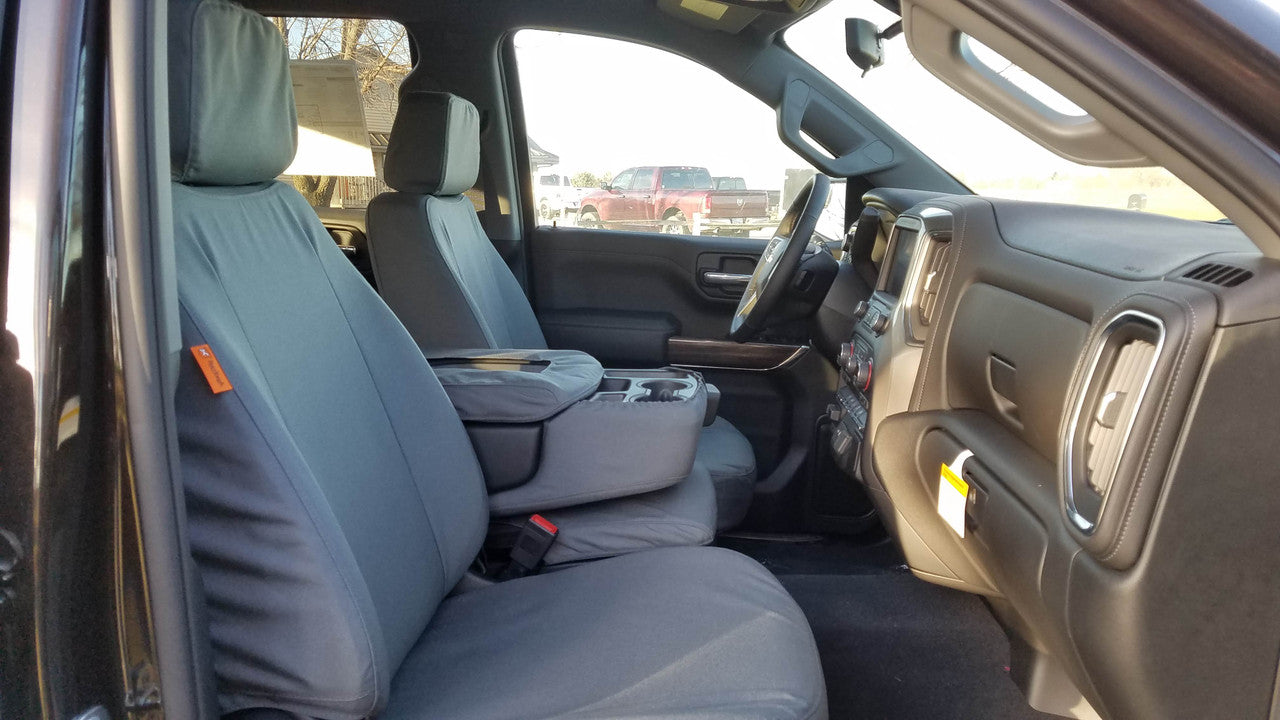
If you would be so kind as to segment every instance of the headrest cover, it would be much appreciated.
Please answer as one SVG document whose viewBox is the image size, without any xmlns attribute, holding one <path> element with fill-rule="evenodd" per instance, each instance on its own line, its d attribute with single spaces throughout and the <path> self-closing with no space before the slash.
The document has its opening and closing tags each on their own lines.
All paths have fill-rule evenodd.
<svg viewBox="0 0 1280 720">
<path fill-rule="evenodd" d="M 388 185 L 401 192 L 425 195 L 448 196 L 460 195 L 475 184 L 479 169 L 479 113 L 473 104 L 455 95 L 437 92 L 411 91 L 402 96 L 389 141 L 383 176 Z"/>
<path fill-rule="evenodd" d="M 186 0 L 172 4 L 169 26 L 169 62 L 171 170 L 173 180 L 192 185 L 243 185 L 269 181 L 283 172 L 292 161 L 297 145 L 297 127 L 287 49 L 280 33 L 268 19 L 225 0 Z"/>
</svg>

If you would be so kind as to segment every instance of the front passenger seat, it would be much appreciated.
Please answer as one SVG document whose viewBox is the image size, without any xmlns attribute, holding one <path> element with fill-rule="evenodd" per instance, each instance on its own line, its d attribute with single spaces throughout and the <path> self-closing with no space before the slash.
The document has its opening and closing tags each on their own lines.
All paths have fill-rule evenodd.
<svg viewBox="0 0 1280 720">
<path fill-rule="evenodd" d="M 269 21 L 225 0 L 176 1 L 170 8 L 170 121 L 174 242 L 183 355 L 174 403 L 191 548 L 203 591 L 221 714 L 349 720 L 497 720 L 503 718 L 723 718 L 821 720 L 828 715 L 822 673 L 811 630 L 795 602 L 768 571 L 743 555 L 719 548 L 687 547 L 643 551 L 450 595 L 481 548 L 488 517 L 484 479 L 462 423 L 418 346 L 333 242 L 301 194 L 275 177 L 290 164 L 297 141 L 288 59 L 281 35 Z"/>
<path fill-rule="evenodd" d="M 546 342 L 527 297 L 483 230 L 470 200 L 462 194 L 476 183 L 480 157 L 478 112 L 472 103 L 449 93 L 413 91 L 403 93 L 390 137 L 384 172 L 386 183 L 399 192 L 381 193 L 367 207 L 369 252 L 380 293 L 429 358 L 463 349 L 546 349 Z M 716 490 L 718 530 L 737 526 L 747 514 L 754 492 L 757 465 L 751 444 L 730 422 L 718 417 L 701 432 L 696 459 L 710 475 Z"/>
</svg>

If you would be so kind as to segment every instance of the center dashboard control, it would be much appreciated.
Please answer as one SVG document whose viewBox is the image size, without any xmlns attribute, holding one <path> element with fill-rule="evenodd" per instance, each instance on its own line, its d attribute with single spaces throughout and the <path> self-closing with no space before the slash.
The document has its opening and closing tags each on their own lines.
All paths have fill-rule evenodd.
<svg viewBox="0 0 1280 720">
<path fill-rule="evenodd" d="M 883 334 L 887 330 L 889 323 L 889 319 L 888 315 L 877 313 L 872 318 L 870 324 L 871 331 L 878 336 Z"/>
<path fill-rule="evenodd" d="M 872 368 L 872 364 L 870 359 L 862 359 L 854 362 L 854 367 L 848 370 L 850 379 L 853 387 L 860 389 L 864 392 L 869 390 L 871 382 Z"/>
</svg>

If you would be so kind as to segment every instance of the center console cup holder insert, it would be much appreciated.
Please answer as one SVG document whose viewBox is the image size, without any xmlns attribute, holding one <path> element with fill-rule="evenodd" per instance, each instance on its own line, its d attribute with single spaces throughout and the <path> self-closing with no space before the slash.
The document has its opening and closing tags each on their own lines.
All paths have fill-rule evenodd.
<svg viewBox="0 0 1280 720">
<path fill-rule="evenodd" d="M 630 379 L 614 377 L 605 377 L 600 384 L 597 393 L 624 393 L 629 389 L 632 383 Z"/>
<path fill-rule="evenodd" d="M 689 388 L 689 384 L 680 380 L 647 380 L 639 383 L 640 387 L 644 388 L 649 392 L 635 399 L 638 402 L 668 402 L 680 399 L 678 393 Z"/>
</svg>

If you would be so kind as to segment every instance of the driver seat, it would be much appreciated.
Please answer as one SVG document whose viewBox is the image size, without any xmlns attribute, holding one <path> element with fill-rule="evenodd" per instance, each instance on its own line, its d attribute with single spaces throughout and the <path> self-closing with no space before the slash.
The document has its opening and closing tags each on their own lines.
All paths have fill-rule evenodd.
<svg viewBox="0 0 1280 720">
<path fill-rule="evenodd" d="M 408 91 L 403 94 L 390 138 L 384 169 L 385 181 L 396 191 L 378 195 L 367 208 L 368 243 L 376 282 L 383 299 L 429 358 L 469 349 L 546 349 L 547 343 L 522 288 L 485 233 L 465 192 L 475 184 L 480 163 L 479 116 L 474 104 L 447 92 Z M 751 443 L 728 421 L 718 417 L 702 430 L 696 460 L 710 474 L 716 490 L 717 531 L 737 526 L 750 508 L 756 477 L 756 462 Z"/>
</svg>

